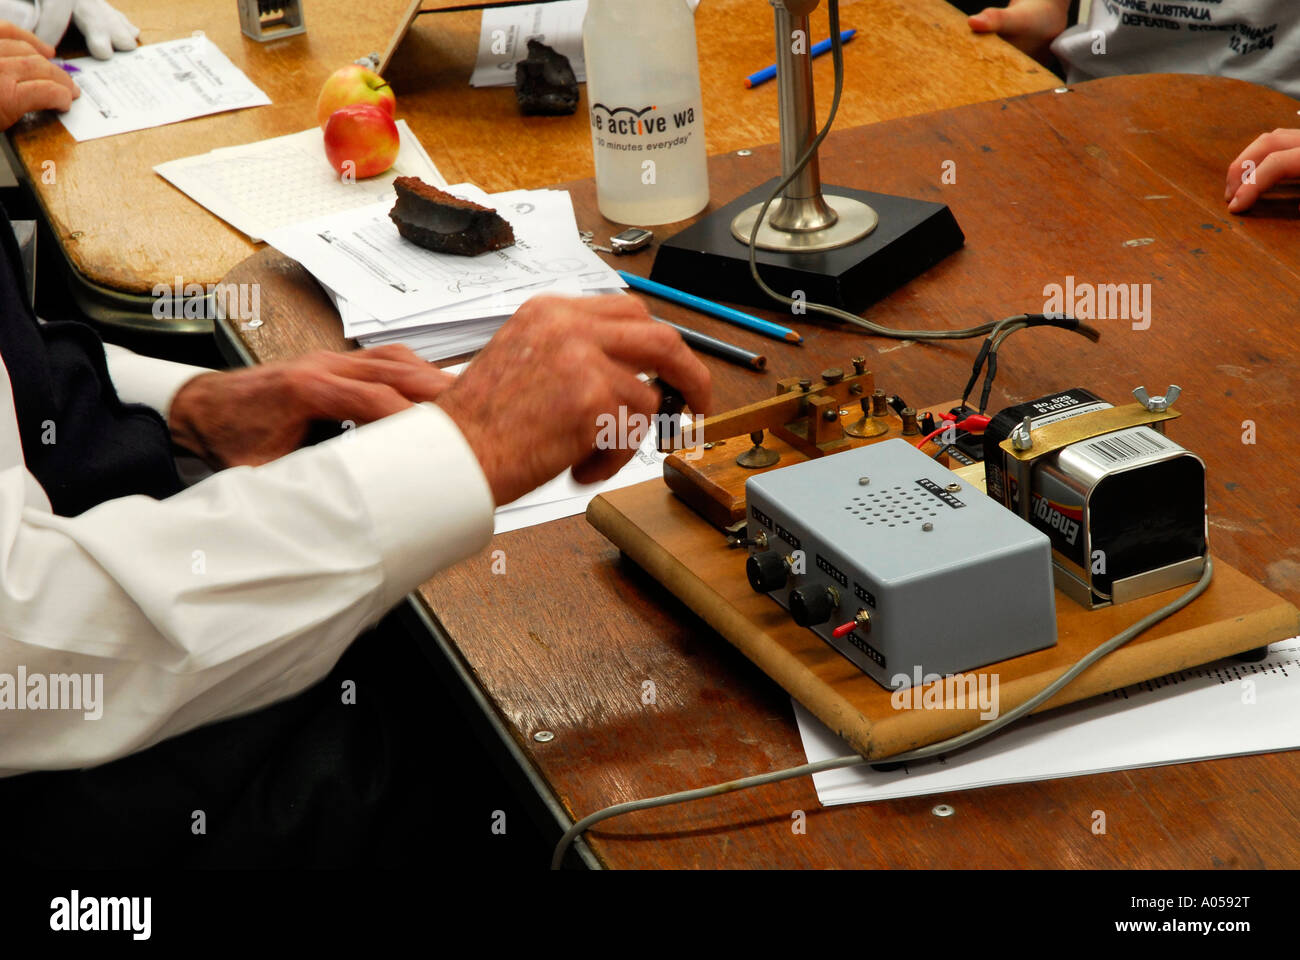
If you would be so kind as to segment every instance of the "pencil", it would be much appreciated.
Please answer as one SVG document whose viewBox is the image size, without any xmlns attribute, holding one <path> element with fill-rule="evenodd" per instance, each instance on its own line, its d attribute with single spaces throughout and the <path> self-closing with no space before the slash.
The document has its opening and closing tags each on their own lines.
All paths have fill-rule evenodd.
<svg viewBox="0 0 1300 960">
<path fill-rule="evenodd" d="M 728 342 L 655 316 L 658 321 L 667 325 L 678 331 L 688 345 L 703 352 L 709 353 L 734 363 L 760 371 L 765 370 L 767 361 L 765 356 L 744 349 Z"/>
<path fill-rule="evenodd" d="M 777 67 L 772 65 L 751 75 L 744 80 L 745 88 L 751 88 L 773 79 L 777 73 Z M 832 45 L 832 39 L 828 38 L 814 45 L 809 52 L 810 58 L 815 58 L 829 51 Z M 848 43 L 856 33 L 855 29 L 841 31 L 841 43 Z"/>
<path fill-rule="evenodd" d="M 765 335 L 792 343 L 802 343 L 803 339 L 799 333 L 781 325 L 642 277 L 620 269 L 619 274 L 632 289 L 665 299 Z"/>
</svg>

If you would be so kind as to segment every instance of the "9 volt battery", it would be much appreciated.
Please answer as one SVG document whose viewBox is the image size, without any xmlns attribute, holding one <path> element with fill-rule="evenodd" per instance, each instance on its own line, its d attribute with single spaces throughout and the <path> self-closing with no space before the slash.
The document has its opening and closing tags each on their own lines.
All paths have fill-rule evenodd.
<svg viewBox="0 0 1300 960">
<path fill-rule="evenodd" d="M 1201 575 L 1207 547 L 1204 462 L 1151 426 L 1134 424 L 1054 450 L 1031 461 L 1028 492 L 1019 489 L 1001 444 L 1027 416 L 1033 429 L 1113 406 L 1089 390 L 1075 388 L 1002 410 L 992 419 L 984 435 L 986 486 L 988 494 L 1044 531 L 1052 542 L 1055 582 L 1062 591 L 1087 607 L 1130 600 L 1194 581 Z M 1029 496 L 1028 510 L 1022 502 L 1021 496 Z"/>
</svg>

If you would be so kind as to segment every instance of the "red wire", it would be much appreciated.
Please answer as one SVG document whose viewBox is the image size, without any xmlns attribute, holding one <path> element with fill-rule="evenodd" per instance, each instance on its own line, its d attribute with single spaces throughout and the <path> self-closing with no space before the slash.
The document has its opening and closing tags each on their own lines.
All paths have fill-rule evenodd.
<svg viewBox="0 0 1300 960">
<path fill-rule="evenodd" d="M 922 447 L 933 438 L 951 427 L 955 429 L 971 432 L 977 430 L 981 431 L 987 428 L 991 418 L 981 414 L 971 414 L 959 422 L 950 422 L 956 419 L 950 414 L 944 414 L 945 423 L 915 443 L 918 448 Z"/>
</svg>

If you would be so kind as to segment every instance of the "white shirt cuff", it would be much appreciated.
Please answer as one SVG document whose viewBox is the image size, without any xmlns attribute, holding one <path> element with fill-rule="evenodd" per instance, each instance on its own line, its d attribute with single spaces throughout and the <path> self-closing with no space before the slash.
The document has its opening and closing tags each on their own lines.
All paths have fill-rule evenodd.
<svg viewBox="0 0 1300 960">
<path fill-rule="evenodd" d="M 386 569 L 384 606 L 391 606 L 441 569 L 483 550 L 492 539 L 494 502 L 490 486 L 474 454 L 454 421 L 434 403 L 421 403 L 379 421 L 346 431 L 342 436 L 324 443 L 337 453 L 350 474 L 369 513 Z"/>
<path fill-rule="evenodd" d="M 105 344 L 106 361 L 115 390 L 122 402 L 144 404 L 156 410 L 166 421 L 174 396 L 184 384 L 200 374 L 215 372 L 207 368 L 139 355 L 117 345 Z"/>
</svg>

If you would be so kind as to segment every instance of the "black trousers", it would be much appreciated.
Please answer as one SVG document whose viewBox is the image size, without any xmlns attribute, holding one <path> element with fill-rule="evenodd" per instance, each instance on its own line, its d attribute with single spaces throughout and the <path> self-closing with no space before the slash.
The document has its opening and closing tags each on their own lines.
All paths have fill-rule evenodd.
<svg viewBox="0 0 1300 960">
<path fill-rule="evenodd" d="M 192 731 L 132 756 L 88 770 L 32 773 L 0 780 L 0 819 L 21 862 L 40 868 L 251 868 L 451 866 L 544 870 L 550 851 L 525 811 L 453 708 L 414 639 L 391 616 L 357 640 L 326 679 L 297 697 L 249 715 Z M 355 682 L 355 704 L 342 701 L 343 682 Z"/>
</svg>

